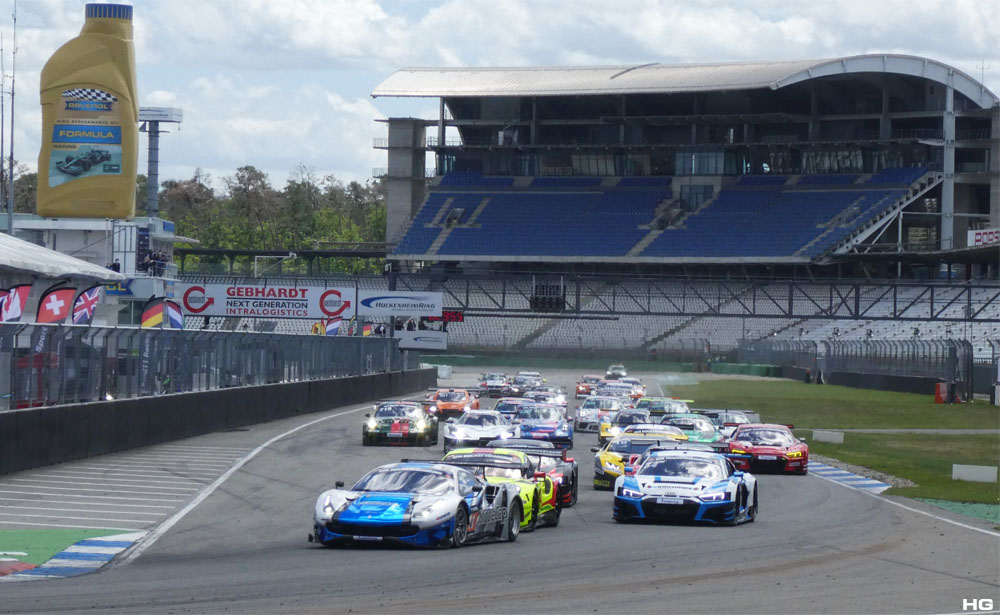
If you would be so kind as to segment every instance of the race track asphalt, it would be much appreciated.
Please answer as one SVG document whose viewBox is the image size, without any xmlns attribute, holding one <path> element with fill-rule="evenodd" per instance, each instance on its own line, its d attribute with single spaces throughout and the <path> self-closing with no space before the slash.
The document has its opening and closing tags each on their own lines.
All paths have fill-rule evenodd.
<svg viewBox="0 0 1000 615">
<path fill-rule="evenodd" d="M 736 527 L 617 524 L 611 520 L 611 494 L 591 490 L 594 434 L 579 434 L 572 454 L 580 464 L 580 502 L 563 512 L 560 526 L 522 535 L 516 542 L 427 551 L 392 547 L 323 548 L 306 542 L 315 496 L 341 478 L 349 484 L 374 466 L 407 457 L 440 458 L 441 446 L 423 449 L 360 446 L 362 413 L 341 410 L 328 419 L 277 441 L 244 466 L 133 561 L 77 578 L 0 584 L 0 613 L 224 613 L 317 612 L 390 613 L 962 613 L 964 599 L 991 599 L 1000 606 L 1000 535 L 962 527 L 892 505 L 887 499 L 862 493 L 814 476 L 759 476 L 761 513 L 756 522 Z M 323 416 L 313 415 L 255 427 L 247 431 L 213 434 L 186 441 L 202 445 L 254 447 L 291 428 Z M 568 388 L 577 373 L 559 372 L 548 378 Z"/>
</svg>

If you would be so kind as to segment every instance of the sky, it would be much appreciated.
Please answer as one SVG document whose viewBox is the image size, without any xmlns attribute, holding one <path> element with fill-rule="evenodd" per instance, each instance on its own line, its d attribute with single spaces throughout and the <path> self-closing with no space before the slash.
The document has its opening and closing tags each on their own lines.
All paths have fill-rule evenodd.
<svg viewBox="0 0 1000 615">
<path fill-rule="evenodd" d="M 190 179 L 199 168 L 217 189 L 241 166 L 252 165 L 266 172 L 277 189 L 303 170 L 318 178 L 332 176 L 343 182 L 370 180 L 373 169 L 387 166 L 386 151 L 373 149 L 373 139 L 386 137 L 386 117 L 437 118 L 436 99 L 371 98 L 371 92 L 396 69 L 414 66 L 561 66 L 817 59 L 867 53 L 903 53 L 931 58 L 959 68 L 1000 94 L 1000 0 L 782 0 L 434 0 L 134 0 L 134 29 L 140 106 L 182 107 L 185 121 L 161 138 L 161 179 Z M 14 157 L 35 171 L 40 142 L 39 74 L 45 62 L 59 46 L 78 34 L 85 18 L 83 0 L 21 0 L 16 3 L 18 53 L 12 58 L 14 0 L 0 0 L 0 30 L 3 34 L 5 110 L 9 122 L 12 61 L 15 65 Z M 145 135 L 140 139 L 140 173 L 145 171 Z"/>
</svg>

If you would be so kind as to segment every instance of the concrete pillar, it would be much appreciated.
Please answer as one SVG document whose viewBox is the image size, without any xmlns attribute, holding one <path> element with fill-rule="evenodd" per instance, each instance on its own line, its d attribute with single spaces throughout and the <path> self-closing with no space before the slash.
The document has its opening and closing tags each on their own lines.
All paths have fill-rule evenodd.
<svg viewBox="0 0 1000 615">
<path fill-rule="evenodd" d="M 532 97 L 531 114 L 532 112 L 530 128 L 530 143 L 533 147 L 538 144 L 538 136 L 537 132 L 538 128 L 538 108 L 537 99 L 533 98 Z"/>
<path fill-rule="evenodd" d="M 990 175 L 989 198 L 990 228 L 1000 228 L 1000 105 L 993 107 L 991 121 L 989 165 Z"/>
<path fill-rule="evenodd" d="M 945 110 L 943 118 L 943 136 L 944 140 L 943 163 L 944 180 L 942 184 L 941 199 L 941 226 L 940 249 L 950 249 L 954 247 L 954 198 L 955 176 L 955 123 L 954 100 L 953 75 L 949 74 L 949 83 L 946 90 L 945 99 Z"/>
<path fill-rule="evenodd" d="M 891 136 L 891 121 L 889 117 L 889 99 L 888 76 L 883 73 L 882 82 L 882 100 L 880 121 L 879 128 L 879 140 L 888 140 Z"/>
<path fill-rule="evenodd" d="M 818 97 L 816 91 L 816 84 L 814 80 L 810 81 L 810 118 L 808 128 L 808 141 L 813 142 L 818 140 L 820 136 L 819 131 L 819 114 Z"/>
</svg>

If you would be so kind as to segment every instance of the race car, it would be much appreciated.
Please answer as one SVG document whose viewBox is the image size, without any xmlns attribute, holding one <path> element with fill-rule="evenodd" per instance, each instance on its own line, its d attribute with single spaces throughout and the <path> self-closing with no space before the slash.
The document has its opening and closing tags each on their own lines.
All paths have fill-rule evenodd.
<svg viewBox="0 0 1000 615">
<path fill-rule="evenodd" d="M 575 390 L 575 396 L 577 399 L 588 396 L 592 393 L 593 388 L 602 381 L 602 377 L 595 375 L 585 375 L 576 383 Z"/>
<path fill-rule="evenodd" d="M 749 416 L 745 413 L 737 411 L 715 410 L 701 410 L 699 409 L 694 412 L 703 415 L 711 421 L 722 435 L 726 439 L 730 438 L 740 424 L 748 424 L 753 422 Z"/>
<path fill-rule="evenodd" d="M 534 530 L 539 523 L 552 526 L 558 525 L 561 513 L 561 505 L 557 497 L 557 485 L 547 474 L 537 469 L 523 452 L 514 449 L 496 448 L 464 448 L 454 450 L 445 455 L 442 463 L 463 467 L 492 484 L 509 484 L 518 486 L 524 512 L 522 523 L 522 529 L 529 532 Z"/>
<path fill-rule="evenodd" d="M 615 380 L 627 376 L 627 372 L 624 365 L 618 364 L 613 364 L 608 367 L 605 374 L 605 380 Z"/>
<path fill-rule="evenodd" d="M 678 441 L 670 443 L 663 443 L 648 447 L 641 455 L 635 456 L 625 465 L 625 475 L 634 475 L 638 468 L 652 455 L 659 451 L 672 450 L 690 450 L 706 452 L 718 452 L 715 448 L 707 444 L 684 441 Z"/>
<path fill-rule="evenodd" d="M 502 397 L 521 397 L 526 392 L 536 386 L 541 384 L 541 379 L 539 378 L 518 375 L 502 390 Z"/>
<path fill-rule="evenodd" d="M 501 413 L 506 418 L 509 420 L 513 419 L 516 414 L 518 409 L 528 401 L 519 397 L 503 397 L 498 400 L 494 406 L 494 410 Z"/>
<path fill-rule="evenodd" d="M 809 448 L 807 444 L 795 438 L 790 425 L 753 423 L 738 425 L 728 445 L 728 451 L 732 453 L 749 455 L 750 458 L 737 463 L 737 467 L 747 470 L 752 469 L 760 471 L 783 472 L 792 472 L 803 475 L 808 473 Z"/>
<path fill-rule="evenodd" d="M 601 384 L 595 389 L 594 394 L 600 396 L 615 397 L 623 401 L 625 405 L 631 407 L 633 404 L 633 398 L 634 390 L 631 385 L 623 384 L 616 382 L 606 382 Z"/>
<path fill-rule="evenodd" d="M 491 372 L 481 375 L 479 387 L 482 392 L 492 398 L 495 397 L 499 398 L 503 395 L 503 391 L 510 381 L 505 373 Z"/>
<path fill-rule="evenodd" d="M 510 449 L 519 450 L 525 453 L 539 471 L 546 472 L 558 486 L 558 497 L 563 507 L 573 506 L 578 500 L 578 465 L 572 457 L 568 457 L 566 449 L 556 450 L 553 444 L 546 441 L 522 439 L 510 439 L 508 440 L 496 440 L 487 444 L 488 447 L 500 447 Z"/>
<path fill-rule="evenodd" d="M 540 392 L 548 393 L 550 395 L 550 399 L 547 403 L 552 403 L 565 406 L 567 404 L 567 400 L 565 392 L 562 388 L 554 385 L 546 385 L 544 384 L 535 386 L 528 394 L 529 395 L 533 393 Z"/>
<path fill-rule="evenodd" d="M 435 463 L 399 463 L 381 466 L 367 473 L 349 490 L 345 490 L 343 482 L 338 481 L 334 489 L 320 493 L 314 508 L 313 528 L 307 539 L 327 546 L 348 542 L 376 542 L 389 541 L 424 547 L 447 546 L 460 547 L 467 543 L 493 541 L 515 541 L 519 535 L 524 511 L 518 487 L 512 484 L 490 484 L 463 468 Z"/>
<path fill-rule="evenodd" d="M 368 446 L 378 444 L 427 446 L 437 444 L 438 440 L 438 420 L 436 416 L 426 413 L 418 402 L 406 401 L 384 401 L 375 405 L 372 413 L 367 413 L 362 428 L 362 446 Z"/>
<path fill-rule="evenodd" d="M 758 487 L 755 477 L 751 474 L 737 470 L 731 461 L 721 454 L 689 450 L 666 450 L 653 453 L 633 475 L 618 477 L 614 486 L 613 518 L 619 522 L 638 520 L 702 522 L 714 524 L 736 524 L 755 521 L 759 507 Z"/>
<path fill-rule="evenodd" d="M 544 440 L 551 442 L 558 448 L 573 448 L 573 425 L 563 415 L 564 409 L 558 406 L 546 404 L 524 404 L 519 409 L 513 421 L 517 426 L 516 437 L 522 438 Z"/>
<path fill-rule="evenodd" d="M 625 404 L 619 397 L 590 396 L 576 408 L 574 418 L 574 426 L 577 431 L 598 432 L 600 423 L 607 420 L 625 408 Z"/>
<path fill-rule="evenodd" d="M 690 410 L 686 402 L 666 397 L 641 397 L 635 403 L 635 408 L 640 409 L 647 410 L 652 417 L 661 417 L 665 414 L 674 413 L 690 413 Z"/>
<path fill-rule="evenodd" d="M 632 399 L 637 400 L 645 396 L 646 394 L 646 387 L 638 378 L 630 377 L 622 377 L 617 380 L 617 383 L 626 384 L 632 387 L 633 389 Z"/>
<path fill-rule="evenodd" d="M 724 449 L 724 437 L 716 428 L 712 421 L 701 415 L 693 413 L 675 413 L 664 415 L 661 420 L 661 424 L 672 425 L 682 430 L 688 437 L 690 441 L 710 444 L 715 443 L 720 443 L 720 448 Z"/>
<path fill-rule="evenodd" d="M 78 176 L 88 171 L 94 166 L 103 162 L 110 161 L 112 157 L 109 151 L 102 149 L 91 149 L 76 157 L 68 155 L 61 161 L 56 164 L 56 168 L 63 173 L 74 176 Z"/>
<path fill-rule="evenodd" d="M 638 434 L 624 434 L 612 440 L 602 447 L 593 447 L 589 450 L 595 453 L 594 486 L 595 490 L 610 490 L 616 478 L 624 474 L 626 463 L 642 454 L 650 446 L 673 442 L 678 435 L 650 436 Z"/>
<path fill-rule="evenodd" d="M 613 438 L 621 434 L 625 426 L 636 424 L 644 424 L 650 422 L 650 416 L 647 411 L 632 409 L 626 409 L 601 421 L 599 428 L 599 444 L 603 445 Z"/>
<path fill-rule="evenodd" d="M 524 393 L 523 398 L 531 402 L 556 405 L 560 405 L 565 403 L 565 399 L 561 402 L 557 401 L 558 397 L 556 393 L 547 390 L 531 389 Z"/>
<path fill-rule="evenodd" d="M 440 417 L 446 418 L 460 415 L 467 410 L 479 409 L 479 400 L 466 389 L 440 389 L 430 395 L 425 402 L 428 406 L 428 412 L 433 413 Z"/>
<path fill-rule="evenodd" d="M 444 425 L 444 451 L 465 446 L 485 445 L 489 441 L 499 438 L 509 438 L 513 436 L 515 429 L 503 415 L 493 410 L 471 410 L 458 417 L 449 418 Z"/>
</svg>

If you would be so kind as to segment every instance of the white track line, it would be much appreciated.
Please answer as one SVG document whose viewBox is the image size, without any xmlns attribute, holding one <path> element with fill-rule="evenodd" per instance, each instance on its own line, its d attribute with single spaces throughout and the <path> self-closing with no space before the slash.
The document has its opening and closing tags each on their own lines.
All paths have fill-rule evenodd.
<svg viewBox="0 0 1000 615">
<path fill-rule="evenodd" d="M 100 482 L 125 483 L 131 483 L 133 482 L 146 484 L 157 483 L 181 485 L 195 485 L 199 487 L 203 485 L 203 482 L 192 480 L 159 480 L 169 478 L 169 475 L 158 475 L 161 479 L 149 478 L 143 478 L 131 479 L 115 477 L 111 477 L 107 475 L 94 473 L 86 474 L 50 471 L 39 475 L 38 478 L 67 478 L 76 479 L 84 482 L 88 479 L 98 479 L 103 478 L 108 479 Z"/>
<path fill-rule="evenodd" d="M 176 503 L 177 499 L 142 498 L 130 497 L 107 496 L 87 495 L 68 494 L 45 492 L 19 491 L 0 489 L 0 493 L 27 495 L 34 495 L 48 497 L 71 498 L 87 498 L 134 501 L 140 501 L 147 502 L 151 501 L 170 502 Z"/>
<path fill-rule="evenodd" d="M 0 516 L 14 516 L 20 518 L 47 518 L 95 521 L 109 521 L 119 523 L 124 522 L 128 522 L 140 524 L 149 524 L 150 520 L 118 519 L 66 516 L 64 515 L 40 515 L 22 514 L 4 513 L 0 512 Z M 0 523 L 5 523 L 8 521 L 0 520 Z"/>
<path fill-rule="evenodd" d="M 87 488 L 57 487 L 35 486 L 33 487 L 38 488 L 61 491 L 81 491 L 111 493 L 126 494 L 173 496 L 176 497 L 183 497 L 187 494 L 181 493 L 171 493 L 148 491 L 136 491 L 112 489 L 95 489 Z M 4 487 L 17 487 L 22 485 L 0 485 Z M 32 487 L 32 485 L 24 485 L 24 487 Z"/>
<path fill-rule="evenodd" d="M 96 466 L 94 465 L 80 466 L 81 468 L 90 469 L 109 469 L 113 470 L 120 469 L 129 469 L 125 466 L 135 466 L 136 469 L 144 470 L 157 469 L 166 471 L 187 472 L 186 468 L 194 469 L 203 467 L 207 470 L 203 472 L 196 472 L 199 474 L 213 474 L 218 471 L 218 467 L 210 467 L 203 464 L 189 464 L 186 462 L 164 462 L 162 463 L 133 463 L 113 465 L 106 465 Z M 185 467 L 179 468 L 169 468 L 165 466 L 175 466 L 180 465 Z M 224 463 L 221 467 L 227 467 Z"/>
<path fill-rule="evenodd" d="M 136 488 L 148 483 L 140 481 L 129 481 L 143 483 L 139 485 L 128 484 L 124 482 L 110 481 L 65 480 L 51 480 L 20 478 L 13 478 L 7 480 L 25 483 L 60 484 L 81 485 L 95 486 L 94 485 L 114 486 L 131 487 Z M 171 487 L 159 485 L 150 485 L 151 487 L 168 491 L 190 492 L 198 489 L 198 487 Z"/>
<path fill-rule="evenodd" d="M 16 506 L 0 505 L 0 509 L 23 509 L 47 511 L 60 511 L 86 513 L 111 514 L 115 515 L 120 514 L 124 514 L 148 516 L 158 517 L 163 516 L 166 512 L 150 513 L 146 512 L 130 511 L 117 512 L 112 510 L 98 510 L 84 509 L 62 508 L 52 508 L 28 506 Z"/>
<path fill-rule="evenodd" d="M 81 529 L 96 529 L 133 532 L 142 530 L 142 528 L 130 528 L 103 526 L 96 528 L 92 525 L 86 525 L 54 524 L 33 522 L 13 521 L 2 521 L 1 523 L 7 525 L 25 525 L 43 527 L 68 528 Z"/>
<path fill-rule="evenodd" d="M 161 470 L 164 472 L 183 472 L 183 478 L 192 478 L 196 476 L 211 477 L 218 476 L 217 472 L 194 472 L 186 470 L 178 470 L 163 468 L 155 464 L 152 468 L 136 468 L 141 472 L 152 472 L 156 470 Z M 86 470 L 111 471 L 116 471 L 127 472 L 128 470 L 119 466 L 77 466 L 81 469 Z M 178 474 L 172 474 L 170 475 L 181 476 Z"/>
<path fill-rule="evenodd" d="M 124 462 L 128 461 L 159 460 L 163 459 L 184 461 L 189 460 L 194 460 L 210 464 L 222 463 L 239 459 L 241 455 L 212 456 L 197 454 L 192 454 L 180 451 L 176 452 L 165 451 L 156 453 L 146 453 L 117 457 L 114 458 Z"/>
<path fill-rule="evenodd" d="M 153 508 L 173 510 L 178 506 L 147 505 L 141 504 L 127 504 L 107 503 L 87 501 L 81 502 L 72 502 L 72 504 L 95 506 L 103 506 L 125 508 Z M 22 502 L 31 503 L 29 502 L 42 503 L 58 503 L 56 502 L 50 502 L 34 498 L 10 498 L 0 497 L 0 501 Z"/>
<path fill-rule="evenodd" d="M 245 453 L 252 449 L 246 448 L 220 447 L 208 446 L 180 445 L 176 444 L 165 444 L 158 448 L 183 449 L 214 450 L 231 451 L 235 453 Z"/>
<path fill-rule="evenodd" d="M 817 474 L 809 473 L 812 476 L 846 488 L 862 493 L 867 496 L 875 498 L 882 502 L 953 525 L 985 534 L 995 537 L 1000 537 L 1000 532 L 988 530 L 954 520 L 909 506 L 889 499 L 879 494 L 873 493 L 865 489 L 856 487 Z"/>
<path fill-rule="evenodd" d="M 209 485 L 202 489 L 192 501 L 161 523 L 127 550 L 124 555 L 112 562 L 112 566 L 123 566 L 132 562 L 156 542 L 227 480 L 257 455 L 274 443 L 294 433 L 318 423 L 371 408 L 370 404 L 366 404 L 358 408 L 342 412 L 338 412 L 313 420 L 273 437 L 254 449 L 238 461 L 228 470 Z"/>
</svg>

